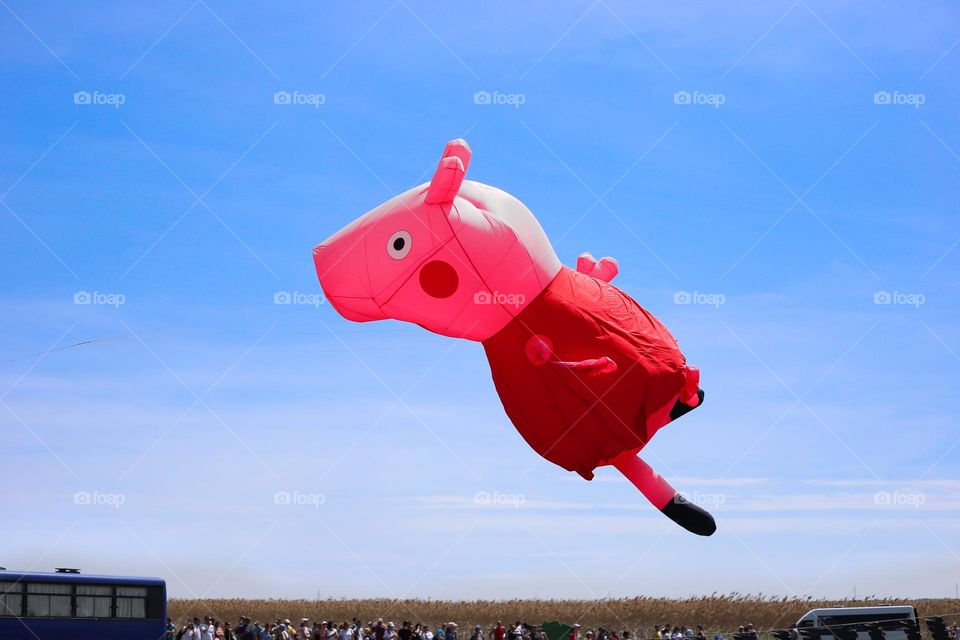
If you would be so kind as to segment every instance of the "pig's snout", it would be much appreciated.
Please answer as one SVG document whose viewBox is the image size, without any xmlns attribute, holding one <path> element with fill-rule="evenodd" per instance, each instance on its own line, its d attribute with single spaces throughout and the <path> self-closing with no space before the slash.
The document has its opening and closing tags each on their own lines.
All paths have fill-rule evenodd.
<svg viewBox="0 0 960 640">
<path fill-rule="evenodd" d="M 375 301 L 369 280 L 362 250 L 354 251 L 338 251 L 338 242 L 325 243 L 314 248 L 314 259 L 318 277 L 326 298 L 338 313 L 348 320 L 362 322 L 386 319 L 386 315 L 380 309 Z"/>
</svg>

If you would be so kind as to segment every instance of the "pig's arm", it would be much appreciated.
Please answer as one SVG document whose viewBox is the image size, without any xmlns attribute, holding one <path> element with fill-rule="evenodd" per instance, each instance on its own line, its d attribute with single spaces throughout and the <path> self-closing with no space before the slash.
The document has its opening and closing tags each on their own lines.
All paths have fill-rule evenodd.
<svg viewBox="0 0 960 640">
<path fill-rule="evenodd" d="M 549 365 L 592 376 L 611 373 L 617 370 L 617 364 L 611 357 L 603 356 L 577 361 L 567 361 L 561 360 L 554 354 L 552 345 L 547 337 L 539 335 L 533 335 L 526 344 L 526 354 L 529 361 L 536 365 Z"/>
<path fill-rule="evenodd" d="M 610 282 L 618 273 L 619 269 L 617 261 L 611 257 L 604 257 L 598 260 L 593 257 L 591 253 L 586 252 L 578 256 L 576 268 L 578 272 L 585 274 L 603 281 Z"/>
</svg>

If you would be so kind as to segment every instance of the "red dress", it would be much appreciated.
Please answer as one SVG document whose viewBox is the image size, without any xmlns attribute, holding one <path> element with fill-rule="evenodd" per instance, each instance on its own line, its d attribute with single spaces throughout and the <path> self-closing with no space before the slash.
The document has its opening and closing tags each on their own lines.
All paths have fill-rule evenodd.
<svg viewBox="0 0 960 640">
<path fill-rule="evenodd" d="M 685 385 L 687 365 L 674 337 L 662 323 L 617 287 L 564 266 L 551 283 L 510 323 L 483 343 L 495 385 L 507 414 L 527 443 L 543 457 L 590 480 L 596 467 L 608 464 L 622 453 L 640 451 L 659 428 L 670 421 L 669 414 Z M 538 362 L 528 357 L 528 343 L 537 336 L 548 339 L 558 360 L 578 362 L 607 356 L 616 363 L 616 371 L 593 375 L 550 362 Z"/>
</svg>

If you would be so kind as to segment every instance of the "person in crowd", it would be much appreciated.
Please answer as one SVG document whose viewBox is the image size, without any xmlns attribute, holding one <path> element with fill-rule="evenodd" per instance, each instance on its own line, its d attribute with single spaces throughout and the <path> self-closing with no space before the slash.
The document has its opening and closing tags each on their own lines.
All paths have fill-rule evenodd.
<svg viewBox="0 0 960 640">
<path fill-rule="evenodd" d="M 576 623 L 572 625 L 568 640 L 580 640 L 580 632 L 581 624 Z"/>
<path fill-rule="evenodd" d="M 200 640 L 200 632 L 196 621 L 197 619 L 191 620 L 185 628 L 183 633 L 180 637 L 181 640 Z"/>
<path fill-rule="evenodd" d="M 313 636 L 311 627 L 309 623 L 309 618 L 303 617 L 300 621 L 297 633 L 298 640 L 312 640 Z"/>
<path fill-rule="evenodd" d="M 445 640 L 457 640 L 457 624 L 451 621 L 447 624 L 444 635 Z"/>
<path fill-rule="evenodd" d="M 470 640 L 484 640 L 484 635 L 480 624 L 476 624 L 474 628 L 473 632 L 470 637 Z"/>
<path fill-rule="evenodd" d="M 215 627 L 211 623 L 212 621 L 210 617 L 204 616 L 203 622 L 199 622 L 199 618 L 194 619 L 198 623 L 197 627 L 200 633 L 200 640 L 214 640 Z"/>
<path fill-rule="evenodd" d="M 177 626 L 173 622 L 172 618 L 167 617 L 166 622 L 166 640 L 176 640 L 177 636 Z"/>
<path fill-rule="evenodd" d="M 250 621 L 250 618 L 242 615 L 238 619 L 238 624 L 234 632 L 236 640 L 260 640 L 256 638 L 253 633 L 253 628 Z"/>
</svg>

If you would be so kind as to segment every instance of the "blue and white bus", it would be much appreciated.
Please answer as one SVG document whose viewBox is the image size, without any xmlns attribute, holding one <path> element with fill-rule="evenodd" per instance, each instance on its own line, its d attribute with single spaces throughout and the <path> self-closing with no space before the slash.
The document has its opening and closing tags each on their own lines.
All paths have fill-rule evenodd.
<svg viewBox="0 0 960 640">
<path fill-rule="evenodd" d="M 58 569 L 52 573 L 10 571 L 0 568 L 0 637 L 4 640 L 104 640 L 108 639 L 139 640 L 163 640 L 166 636 L 166 583 L 160 578 L 127 577 L 80 574 L 77 569 Z"/>
</svg>

